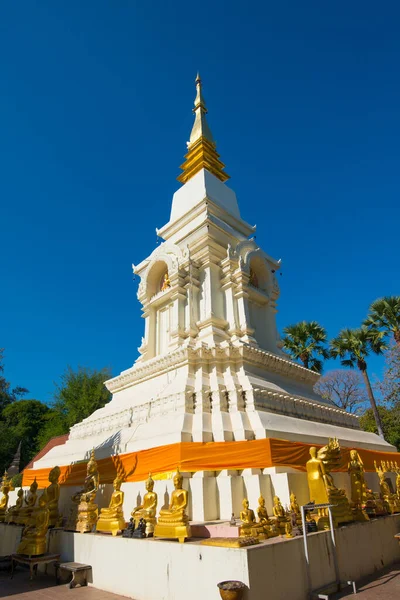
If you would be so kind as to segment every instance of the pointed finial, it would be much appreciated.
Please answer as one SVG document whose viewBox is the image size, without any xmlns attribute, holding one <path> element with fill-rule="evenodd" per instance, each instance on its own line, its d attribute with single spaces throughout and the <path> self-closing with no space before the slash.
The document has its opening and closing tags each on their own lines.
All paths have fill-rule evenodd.
<svg viewBox="0 0 400 600">
<path fill-rule="evenodd" d="M 207 110 L 202 91 L 202 81 L 198 72 L 195 80 L 196 86 L 196 94 L 193 111 L 195 115 L 195 121 L 191 133 L 189 142 L 187 143 L 188 151 L 185 163 L 180 167 L 184 172 L 177 178 L 181 183 L 185 183 L 202 169 L 206 169 L 223 182 L 227 180 L 230 176 L 223 172 L 224 165 L 219 159 L 219 155 L 216 150 L 216 145 L 206 119 Z"/>
</svg>

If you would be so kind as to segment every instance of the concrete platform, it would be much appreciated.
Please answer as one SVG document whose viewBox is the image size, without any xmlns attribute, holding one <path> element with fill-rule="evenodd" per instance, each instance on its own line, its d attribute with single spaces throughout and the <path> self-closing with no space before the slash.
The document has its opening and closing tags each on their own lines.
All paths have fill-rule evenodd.
<svg viewBox="0 0 400 600">
<path fill-rule="evenodd" d="M 284 537 L 270 539 L 255 546 L 237 549 L 202 545 L 200 539 L 193 539 L 182 544 L 175 541 L 153 539 L 140 540 L 96 534 L 81 534 L 56 529 L 49 531 L 49 552 L 60 553 L 62 561 L 73 561 L 90 564 L 92 568 L 92 585 L 97 588 L 138 600 L 195 600 L 219 600 L 217 582 L 229 579 L 239 579 L 247 586 L 245 600 L 265 600 L 268 590 L 268 600 L 308 600 L 308 588 L 302 536 L 288 540 Z M 400 515 L 392 515 L 364 523 L 356 523 L 336 530 L 339 568 L 341 580 L 354 580 L 359 583 L 363 578 L 400 561 L 400 547 L 394 536 L 400 529 Z M 318 532 L 309 536 L 312 588 L 324 586 L 334 580 L 334 570 L 330 532 Z M 5 555 L 2 546 L 8 535 L 0 535 L 0 555 Z"/>
<path fill-rule="evenodd" d="M 302 537 L 290 539 L 274 538 L 256 546 L 238 549 L 207 546 L 202 545 L 199 539 L 180 544 L 174 541 L 151 539 L 139 540 L 93 534 L 82 534 L 53 530 L 49 538 L 49 552 L 61 552 L 61 559 L 92 564 L 93 586 L 138 600 L 201 600 L 219 600 L 217 582 L 229 579 L 240 579 L 247 587 L 245 600 L 265 600 L 268 590 L 268 600 L 305 600 L 309 597 Z M 336 530 L 340 579 L 357 581 L 400 560 L 400 547 L 394 536 L 400 529 L 400 515 L 394 515 L 363 523 L 356 523 Z M 329 531 L 309 535 L 309 551 L 311 562 L 312 588 L 322 587 L 334 580 L 334 569 Z"/>
</svg>

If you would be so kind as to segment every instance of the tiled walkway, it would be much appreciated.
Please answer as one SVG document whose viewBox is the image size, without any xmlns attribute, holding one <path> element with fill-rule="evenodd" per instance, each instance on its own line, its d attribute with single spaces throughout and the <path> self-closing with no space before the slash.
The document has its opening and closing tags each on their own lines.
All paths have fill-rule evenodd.
<svg viewBox="0 0 400 600">
<path fill-rule="evenodd" d="M 400 564 L 396 564 L 359 583 L 357 586 L 357 595 L 355 596 L 351 593 L 349 587 L 345 592 L 335 596 L 335 600 L 344 599 L 350 600 L 354 598 L 354 600 L 400 600 Z"/>
<path fill-rule="evenodd" d="M 40 573 L 31 583 L 29 580 L 29 572 L 19 569 L 16 571 L 12 580 L 10 578 L 10 574 L 5 572 L 0 572 L 0 598 L 9 598 L 12 600 L 71 600 L 124 600 L 123 597 L 97 589 L 93 587 L 78 587 L 71 591 L 63 584 L 56 586 L 54 576 L 50 577 Z"/>
<path fill-rule="evenodd" d="M 12 581 L 8 572 L 0 572 L 0 598 L 9 598 L 13 600 L 50 600 L 54 599 L 73 600 L 123 600 L 123 597 L 91 587 L 77 588 L 70 592 L 65 585 L 55 586 L 54 577 L 40 575 L 30 583 L 28 572 L 18 569 Z M 350 589 L 336 596 L 335 600 L 351 599 L 364 600 L 400 600 L 400 563 L 381 572 L 367 581 L 359 583 L 357 597 L 350 593 Z"/>
</svg>

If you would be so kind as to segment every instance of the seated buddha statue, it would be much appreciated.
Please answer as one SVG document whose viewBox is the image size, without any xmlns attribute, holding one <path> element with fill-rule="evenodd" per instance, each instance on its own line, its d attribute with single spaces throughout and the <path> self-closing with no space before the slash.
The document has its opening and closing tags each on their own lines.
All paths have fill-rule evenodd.
<svg viewBox="0 0 400 600">
<path fill-rule="evenodd" d="M 5 521 L 8 523 L 15 523 L 18 516 L 21 508 L 22 508 L 24 496 L 23 489 L 22 487 L 18 490 L 17 495 L 17 497 L 16 504 L 8 509 L 7 513 L 6 514 Z"/>
<path fill-rule="evenodd" d="M 4 475 L 2 480 L 1 491 L 3 495 L 0 501 L 0 523 L 5 521 L 9 498 L 9 492 L 11 491 L 12 487 L 11 481 L 8 476 L 7 472 L 5 471 Z"/>
<path fill-rule="evenodd" d="M 26 525 L 36 505 L 37 500 L 37 496 L 38 484 L 35 477 L 34 481 L 31 484 L 28 492 L 25 497 L 25 505 L 22 506 L 16 518 L 15 522 L 19 524 Z"/>
<path fill-rule="evenodd" d="M 22 539 L 17 549 L 17 553 L 32 556 L 40 555 L 45 553 L 47 545 L 46 540 L 46 536 L 49 524 L 49 518 L 50 512 L 47 507 L 46 500 L 42 495 L 39 499 L 38 506 L 34 508 L 23 530 Z"/>
<path fill-rule="evenodd" d="M 171 287 L 171 283 L 169 277 L 168 272 L 166 272 L 163 278 L 161 287 L 161 291 L 165 291 Z"/>
<path fill-rule="evenodd" d="M 242 503 L 243 509 L 240 513 L 240 519 L 242 522 L 240 529 L 240 537 L 264 537 L 264 533 L 265 534 L 263 525 L 257 523 L 255 518 L 254 511 L 249 508 L 249 503 L 248 499 L 244 499 Z"/>
<path fill-rule="evenodd" d="M 189 524 L 189 520 L 186 511 L 188 500 L 188 492 L 182 488 L 183 478 L 178 468 L 173 480 L 174 484 L 174 489 L 171 495 L 169 509 L 161 509 L 157 524 L 154 530 L 154 537 L 178 538 L 181 543 L 191 536 L 191 530 Z"/>
<path fill-rule="evenodd" d="M 59 467 L 55 466 L 50 472 L 48 478 L 50 484 L 44 491 L 42 495 L 45 500 L 50 513 L 49 522 L 49 527 L 53 527 L 59 524 L 61 518 L 59 513 L 58 504 L 60 493 L 60 486 L 58 482 L 61 472 Z"/>
<path fill-rule="evenodd" d="M 290 498 L 290 512 L 296 516 L 296 524 L 300 525 L 302 521 L 300 508 L 295 494 L 291 491 Z"/>
<path fill-rule="evenodd" d="M 111 532 L 113 536 L 117 535 L 118 531 L 123 531 L 125 528 L 125 521 L 123 513 L 124 492 L 120 488 L 123 480 L 118 477 L 114 480 L 113 485 L 114 489 L 108 508 L 102 508 L 96 525 L 96 531 L 105 532 Z"/>
<path fill-rule="evenodd" d="M 276 521 L 281 533 L 285 533 L 286 529 L 286 524 L 288 520 L 285 510 L 282 505 L 279 497 L 275 496 L 274 498 L 273 513 Z"/>
<path fill-rule="evenodd" d="M 71 509 L 71 513 L 67 525 L 65 529 L 83 533 L 90 532 L 97 521 L 98 515 L 98 507 L 94 502 L 99 484 L 99 476 L 94 451 L 92 449 L 90 459 L 87 464 L 87 474 L 84 483 L 84 487 L 73 495 L 71 499 L 75 506 Z"/>
<path fill-rule="evenodd" d="M 156 512 L 158 499 L 157 498 L 157 494 L 153 491 L 154 487 L 154 480 L 152 479 L 151 472 L 145 486 L 147 491 L 143 499 L 143 503 L 134 509 L 131 514 L 135 521 L 135 526 L 138 527 L 138 523 L 142 517 L 146 523 L 146 536 L 152 536 L 154 532 L 154 528 L 156 524 Z"/>
<path fill-rule="evenodd" d="M 257 515 L 259 520 L 258 523 L 263 527 L 265 534 L 269 537 L 273 537 L 280 534 L 273 526 L 272 528 L 272 523 L 269 518 L 267 510 L 265 504 L 265 498 L 261 495 L 258 500 L 259 505 L 257 509 Z"/>
</svg>

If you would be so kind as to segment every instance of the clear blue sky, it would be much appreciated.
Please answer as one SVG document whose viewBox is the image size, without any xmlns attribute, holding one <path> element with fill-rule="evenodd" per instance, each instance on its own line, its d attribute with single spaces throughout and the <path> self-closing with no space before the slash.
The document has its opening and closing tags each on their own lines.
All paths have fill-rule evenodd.
<svg viewBox="0 0 400 600">
<path fill-rule="evenodd" d="M 50 401 L 54 383 L 67 365 L 110 366 L 115 374 L 133 364 L 142 334 L 142 322 L 130 265 L 148 256 L 156 244 L 155 228 L 166 224 L 191 126 L 195 71 L 202 73 L 210 124 L 245 219 L 258 225 L 257 241 L 267 253 L 283 260 L 278 326 L 316 318 L 334 336 L 342 326 L 358 326 L 375 297 L 399 293 L 400 77 L 399 3 L 364 2 L 201 2 L 75 1 L 64 2 L 23 0 L 2 3 L 0 17 L 0 193 L 1 206 L 0 253 L 1 260 L 0 345 L 6 347 L 6 375 L 13 384 L 29 387 L 29 397 Z M 379 372 L 382 363 L 375 358 L 370 369 Z"/>
</svg>

